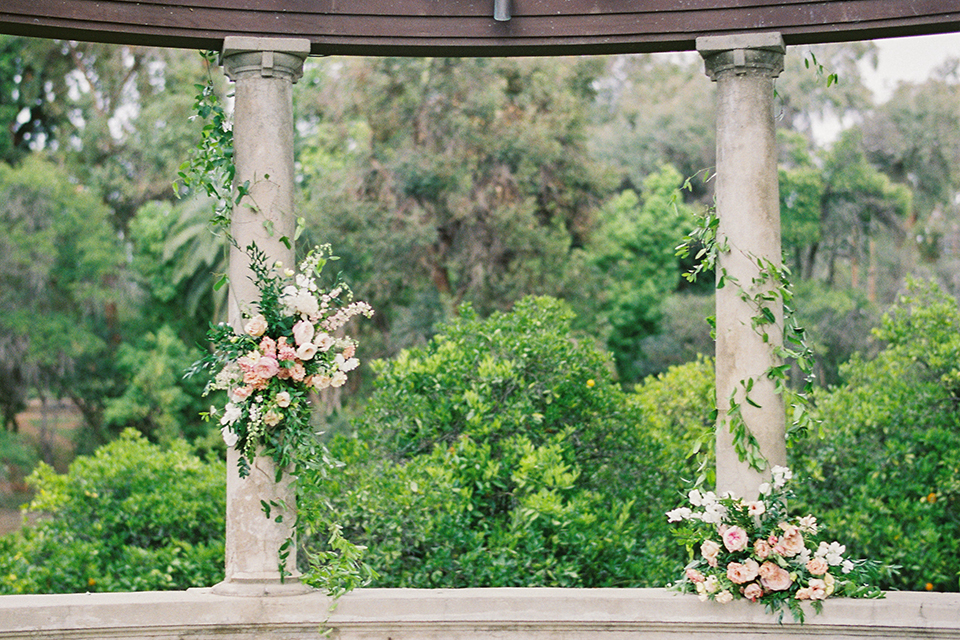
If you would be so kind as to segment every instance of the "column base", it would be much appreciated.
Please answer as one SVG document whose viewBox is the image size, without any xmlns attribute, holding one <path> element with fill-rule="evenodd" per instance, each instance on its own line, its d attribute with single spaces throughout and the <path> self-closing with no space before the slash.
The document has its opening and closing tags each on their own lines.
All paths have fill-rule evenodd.
<svg viewBox="0 0 960 640">
<path fill-rule="evenodd" d="M 301 582 L 298 577 L 288 577 L 282 582 L 278 579 L 231 577 L 211 587 L 211 593 L 224 596 L 251 597 L 295 596 L 302 595 L 315 591 L 314 588 Z"/>
</svg>

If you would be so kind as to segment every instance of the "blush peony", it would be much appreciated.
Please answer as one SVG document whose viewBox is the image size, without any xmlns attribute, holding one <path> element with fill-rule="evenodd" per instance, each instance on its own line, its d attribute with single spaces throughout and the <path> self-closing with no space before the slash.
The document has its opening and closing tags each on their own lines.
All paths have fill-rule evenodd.
<svg viewBox="0 0 960 640">
<path fill-rule="evenodd" d="M 758 576 L 759 570 L 759 565 L 754 559 L 747 559 L 744 563 L 732 562 L 727 565 L 727 576 L 729 580 L 735 584 L 744 584 L 752 581 Z"/>
<path fill-rule="evenodd" d="M 742 593 L 744 597 L 754 602 L 763 595 L 763 589 L 757 582 L 752 582 L 744 587 Z"/>
<path fill-rule="evenodd" d="M 775 563 L 770 561 L 766 561 L 760 566 L 759 570 L 760 582 L 766 589 L 773 591 L 782 591 L 788 589 L 792 583 L 789 573 Z"/>
</svg>

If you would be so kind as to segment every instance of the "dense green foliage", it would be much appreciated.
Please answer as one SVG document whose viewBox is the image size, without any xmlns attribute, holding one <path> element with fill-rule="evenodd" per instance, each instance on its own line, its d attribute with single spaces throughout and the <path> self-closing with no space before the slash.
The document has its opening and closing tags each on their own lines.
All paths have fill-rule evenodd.
<svg viewBox="0 0 960 640">
<path fill-rule="evenodd" d="M 368 561 L 381 576 L 378 585 L 404 587 L 527 586 L 646 586 L 665 583 L 681 558 L 670 543 L 663 513 L 679 490 L 677 448 L 662 441 L 676 437 L 665 430 L 647 433 L 639 403 L 631 403 L 612 377 L 610 359 L 585 339 L 571 334 L 572 314 L 564 304 L 548 298 L 527 298 L 511 312 L 480 319 L 468 308 L 424 347 L 403 351 L 397 358 L 379 363 L 377 387 L 353 433 L 338 434 L 329 444 L 331 453 L 347 464 L 341 471 L 316 480 L 301 505 L 308 520 L 331 507 L 348 538 L 369 548 Z"/>
<path fill-rule="evenodd" d="M 222 578 L 224 515 L 224 464 L 204 462 L 191 454 L 183 440 L 163 449 L 129 429 L 116 441 L 100 448 L 94 455 L 77 457 L 66 474 L 57 474 L 51 467 L 41 464 L 28 479 L 37 493 L 27 512 L 43 516 L 37 523 L 0 539 L 0 593 L 62 593 L 95 591 L 167 590 L 210 585 Z"/>
<path fill-rule="evenodd" d="M 345 563 L 352 551 L 329 528 L 340 520 L 349 539 L 365 544 L 384 585 L 556 584 L 565 585 L 659 584 L 674 576 L 675 552 L 660 513 L 675 506 L 683 481 L 710 475 L 712 376 L 708 291 L 683 283 L 674 250 L 695 210 L 713 200 L 713 89 L 699 61 L 659 55 L 561 59 L 311 59 L 296 89 L 297 208 L 305 223 L 303 245 L 332 242 L 346 276 L 378 312 L 360 337 L 362 359 L 381 358 L 375 394 L 369 369 L 347 403 L 336 393 L 322 398 L 334 449 L 345 468 L 302 480 L 305 543 L 312 554 L 338 548 Z M 208 232 L 209 202 L 171 184 L 202 126 L 193 116 L 194 86 L 212 76 L 220 98 L 226 98 L 220 74 L 193 52 L 2 37 L 0 53 L 0 340 L 0 462 L 26 470 L 53 447 L 14 433 L 26 401 L 69 398 L 82 414 L 76 450 L 88 453 L 133 426 L 165 450 L 130 436 L 81 461 L 61 480 L 45 466 L 33 476 L 38 511 L 59 514 L 0 543 L 0 572 L 9 589 L 163 588 L 212 583 L 220 570 L 221 498 L 204 498 L 217 468 L 189 457 L 183 444 L 223 451 L 217 430 L 198 421 L 200 380 L 182 380 L 182 370 L 197 358 L 209 320 L 222 320 L 226 289 L 212 290 L 224 270 L 224 240 Z M 921 84 L 903 83 L 890 100 L 877 103 L 860 79 L 861 67 L 877 54 L 869 42 L 817 47 L 817 59 L 842 79 L 829 88 L 792 53 L 777 83 L 781 202 L 785 256 L 797 281 L 795 307 L 820 358 L 818 404 L 825 437 L 795 443 L 791 455 L 804 478 L 802 499 L 853 552 L 903 564 L 902 588 L 956 589 L 956 335 L 958 176 L 960 83 L 955 62 Z M 912 273 L 939 280 L 948 296 L 918 291 L 888 316 L 873 342 L 866 337 Z M 88 495 L 71 487 L 101 486 L 128 462 L 151 480 Z M 167 489 L 208 535 L 177 529 L 171 505 L 150 483 Z M 120 494 L 158 517 L 123 519 L 119 502 L 100 499 Z M 834 116 L 846 129 L 833 141 L 814 136 L 817 122 Z M 527 295 L 554 295 L 566 304 L 532 299 L 505 313 Z M 177 480 L 158 465 L 194 467 Z M 44 491 L 64 497 L 61 507 L 44 499 Z"/>
<path fill-rule="evenodd" d="M 875 336 L 886 344 L 874 360 L 856 357 L 843 367 L 844 384 L 817 394 L 818 416 L 823 422 L 824 439 L 804 441 L 792 454 L 806 481 L 797 485 L 801 505 L 818 516 L 825 527 L 842 537 L 852 555 L 877 559 L 902 566 L 900 578 L 884 586 L 920 590 L 928 584 L 938 590 L 957 590 L 960 573 L 960 443 L 960 411 L 957 400 L 960 389 L 960 310 L 956 301 L 932 285 L 915 283 L 885 317 Z"/>
<path fill-rule="evenodd" d="M 110 210 L 90 190 L 71 184 L 67 173 L 55 164 L 32 155 L 15 168 L 0 163 L 0 221 L 5 231 L 0 237 L 0 342 L 0 405 L 5 429 L 12 427 L 16 413 L 22 410 L 30 394 L 70 397 L 92 424 L 99 422 L 103 409 L 103 397 L 119 383 L 112 358 L 124 304 L 123 292 L 114 289 L 121 273 L 122 249 L 108 222 Z"/>
</svg>

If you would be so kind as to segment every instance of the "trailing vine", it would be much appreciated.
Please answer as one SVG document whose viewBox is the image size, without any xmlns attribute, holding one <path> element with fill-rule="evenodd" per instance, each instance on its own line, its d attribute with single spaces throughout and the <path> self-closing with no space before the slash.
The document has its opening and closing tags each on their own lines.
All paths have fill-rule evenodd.
<svg viewBox="0 0 960 640">
<path fill-rule="evenodd" d="M 793 291 L 788 268 L 761 257 L 749 256 L 755 263 L 757 271 L 748 288 L 719 265 L 720 256 L 731 251 L 728 240 L 719 232 L 719 221 L 714 208 L 708 208 L 700 217 L 697 225 L 683 240 L 676 250 L 676 256 L 688 259 L 693 253 L 695 263 L 682 277 L 693 283 L 703 274 L 716 272 L 716 289 L 732 286 L 737 288 L 739 298 L 752 307 L 751 327 L 767 344 L 770 339 L 767 329 L 776 323 L 775 305 L 783 305 L 783 334 L 782 345 L 774 345 L 774 354 L 781 363 L 770 368 L 762 375 L 774 383 L 774 392 L 784 396 L 788 390 L 791 368 L 795 364 L 801 373 L 802 383 L 791 406 L 792 422 L 787 431 L 788 438 L 798 436 L 817 424 L 808 410 L 815 379 L 813 371 L 814 354 L 806 339 L 805 329 L 799 324 L 792 304 Z M 759 443 L 743 417 L 743 404 L 759 408 L 759 404 L 750 395 L 759 380 L 753 376 L 739 381 L 727 400 L 728 404 L 724 425 L 732 435 L 733 445 L 739 459 L 758 471 L 766 470 L 767 462 L 760 450 Z M 716 404 L 711 415 L 715 421 L 720 417 Z M 715 337 L 715 318 L 709 318 Z"/>
<path fill-rule="evenodd" d="M 340 465 L 330 458 L 324 446 L 306 436 L 314 431 L 309 424 L 309 392 L 342 385 L 359 362 L 353 356 L 356 343 L 338 331 L 352 316 L 373 314 L 368 304 L 353 300 L 349 288 L 339 280 L 331 292 L 320 291 L 313 279 L 331 256 L 323 258 L 317 250 L 308 255 L 295 276 L 293 269 L 281 269 L 279 263 L 268 265 L 265 254 L 254 243 L 242 248 L 230 232 L 234 211 L 250 194 L 250 180 L 237 184 L 233 128 L 208 68 L 218 63 L 216 51 L 200 52 L 208 67 L 207 82 L 196 84 L 195 116 L 204 121 L 197 143 L 179 169 L 175 193 L 203 193 L 213 201 L 210 223 L 213 231 L 248 256 L 261 296 L 254 304 L 259 314 L 244 315 L 247 323 L 240 333 L 228 325 L 214 325 L 208 335 L 215 347 L 214 352 L 194 365 L 187 375 L 208 367 L 215 371 L 209 389 L 230 389 L 230 401 L 218 419 L 228 448 L 242 441 L 247 445 L 239 459 L 239 477 L 248 476 L 252 455 L 267 455 L 274 457 L 278 483 L 285 469 L 304 470 Z M 345 540 L 338 525 L 332 524 L 327 551 L 303 552 L 314 573 L 305 581 L 326 591 L 335 600 L 353 588 L 368 584 L 377 574 L 362 561 L 364 548 Z M 297 518 L 296 509 L 279 499 L 260 500 L 265 518 L 279 524 L 292 514 L 291 533 L 278 547 L 278 570 L 281 583 L 291 576 L 286 563 L 297 548 L 295 533 L 308 530 Z M 275 368 L 256 370 L 262 375 L 255 387 L 245 386 L 256 371 L 244 371 L 245 364 L 255 369 L 270 360 Z M 290 250 L 304 228 L 305 220 L 299 217 L 294 237 L 278 238 Z M 216 291 L 228 283 L 226 273 L 213 285 Z M 273 236 L 273 222 L 264 219 L 264 229 Z M 245 390 L 252 402 L 246 404 L 238 393 Z M 255 351 L 258 357 L 256 364 L 247 362 Z M 202 416 L 210 420 L 213 409 Z M 257 211 L 256 203 L 244 203 Z"/>
<path fill-rule="evenodd" d="M 194 106 L 195 114 L 191 119 L 199 118 L 205 122 L 200 132 L 200 138 L 187 160 L 180 165 L 178 173 L 180 183 L 188 190 L 203 193 L 212 199 L 213 214 L 210 221 L 213 228 L 228 235 L 232 211 L 249 192 L 250 181 L 234 186 L 236 171 L 234 160 L 234 140 L 229 118 L 209 72 L 209 66 L 216 63 L 217 51 L 200 52 L 208 66 L 208 78 L 206 83 L 194 85 L 197 90 Z"/>
</svg>

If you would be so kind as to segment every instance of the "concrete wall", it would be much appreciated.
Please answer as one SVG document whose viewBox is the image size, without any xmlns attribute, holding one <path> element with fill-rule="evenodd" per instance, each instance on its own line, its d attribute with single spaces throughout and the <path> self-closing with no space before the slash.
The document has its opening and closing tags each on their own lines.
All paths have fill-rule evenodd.
<svg viewBox="0 0 960 640">
<path fill-rule="evenodd" d="M 238 639 L 291 640 L 330 638 L 337 640 L 553 640 L 702 639 L 729 638 L 767 640 L 790 637 L 903 639 L 908 638 L 960 639 L 960 594 L 890 593 L 884 600 L 827 600 L 822 616 L 811 613 L 803 627 L 787 619 L 782 625 L 759 606 L 740 601 L 725 605 L 701 602 L 694 596 L 672 594 L 661 589 L 581 589 L 358 590 L 341 599 L 331 614 L 330 600 L 318 594 L 258 598 L 215 595 L 207 588 L 181 592 L 8 596 L 0 597 L 0 639 L 76 639 L 227 640 Z"/>
</svg>

